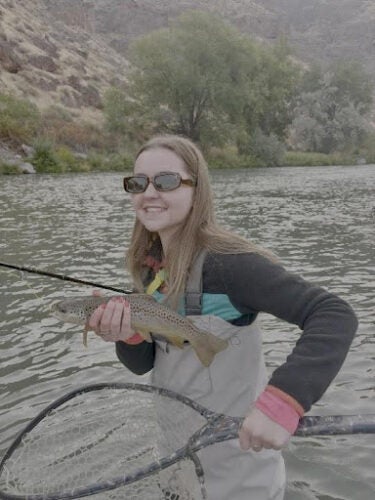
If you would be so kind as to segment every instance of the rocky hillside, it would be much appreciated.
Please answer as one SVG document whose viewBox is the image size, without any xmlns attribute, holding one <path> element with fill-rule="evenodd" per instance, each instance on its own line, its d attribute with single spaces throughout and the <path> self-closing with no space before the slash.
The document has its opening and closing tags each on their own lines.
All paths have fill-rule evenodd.
<svg viewBox="0 0 375 500">
<path fill-rule="evenodd" d="M 335 59 L 349 59 L 361 61 L 375 78 L 375 0 L 256 0 L 277 18 L 277 29 L 279 33 L 285 34 L 291 45 L 302 60 L 309 61 L 315 60 L 322 61 L 331 61 Z"/>
<path fill-rule="evenodd" d="M 98 112 L 102 106 L 102 96 L 105 89 L 124 80 L 128 65 L 125 57 L 109 46 L 105 38 L 91 32 L 88 25 L 78 29 L 77 25 L 60 16 L 56 16 L 48 7 L 48 3 L 41 0 L 0 0 L 0 92 L 8 92 L 30 99 L 42 108 L 57 104 L 67 108 L 74 116 L 89 119 L 97 119 L 102 114 Z"/>
<path fill-rule="evenodd" d="M 197 9 L 217 12 L 237 26 L 242 31 L 271 42 L 282 35 L 286 37 L 298 56 L 304 61 L 320 60 L 325 61 L 340 58 L 361 60 L 375 76 L 375 0 L 44 0 L 49 12 L 69 25 L 74 24 L 81 29 L 103 35 L 111 46 L 117 49 L 120 53 L 125 54 L 130 41 L 152 30 L 168 24 L 169 20 L 188 9 Z"/>
<path fill-rule="evenodd" d="M 128 66 L 126 58 L 129 43 L 146 33 L 168 24 L 171 19 L 188 9 L 210 10 L 219 13 L 244 32 L 270 43 L 282 35 L 288 39 L 296 54 L 303 61 L 327 61 L 340 58 L 361 60 L 375 77 L 375 0 L 32 0 L 0 0 L 0 91 L 11 91 L 31 99 L 42 107 L 60 103 L 78 117 L 99 117 L 103 93 L 106 88 L 125 79 Z"/>
</svg>

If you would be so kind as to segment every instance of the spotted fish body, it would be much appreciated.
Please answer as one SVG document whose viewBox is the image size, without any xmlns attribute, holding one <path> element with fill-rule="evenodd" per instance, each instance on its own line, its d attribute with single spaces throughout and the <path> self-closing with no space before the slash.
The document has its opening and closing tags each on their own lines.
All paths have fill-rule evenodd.
<svg viewBox="0 0 375 500">
<path fill-rule="evenodd" d="M 131 327 L 141 334 L 145 340 L 151 341 L 150 333 L 156 334 L 182 349 L 186 340 L 190 343 L 201 363 L 205 366 L 209 366 L 217 353 L 225 349 L 228 345 L 227 341 L 219 338 L 211 333 L 198 329 L 190 319 L 181 315 L 156 301 L 152 296 L 144 294 L 128 294 L 125 299 L 130 303 L 131 313 Z M 99 305 L 107 302 L 111 297 L 86 296 L 86 297 L 69 299 L 55 303 L 52 307 L 53 314 L 64 322 L 86 325 L 90 316 Z"/>
</svg>

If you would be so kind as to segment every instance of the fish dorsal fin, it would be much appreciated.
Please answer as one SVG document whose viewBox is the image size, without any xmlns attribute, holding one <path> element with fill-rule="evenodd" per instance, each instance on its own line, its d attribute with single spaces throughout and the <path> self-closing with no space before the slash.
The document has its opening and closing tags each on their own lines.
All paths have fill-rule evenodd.
<svg viewBox="0 0 375 500">
<path fill-rule="evenodd" d="M 132 294 L 129 296 L 131 301 L 131 297 L 138 298 L 142 298 L 142 299 L 154 302 L 156 302 L 156 299 L 151 295 L 138 293 L 136 294 Z"/>
</svg>

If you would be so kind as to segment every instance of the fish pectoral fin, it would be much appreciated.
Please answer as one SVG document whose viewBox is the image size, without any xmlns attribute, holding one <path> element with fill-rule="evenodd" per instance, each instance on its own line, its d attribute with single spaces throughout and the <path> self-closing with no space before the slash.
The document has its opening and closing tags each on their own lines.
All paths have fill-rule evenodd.
<svg viewBox="0 0 375 500">
<path fill-rule="evenodd" d="M 83 344 L 87 349 L 88 345 L 88 333 L 89 329 L 86 325 L 83 332 Z"/>
<path fill-rule="evenodd" d="M 150 332 L 143 330 L 143 331 L 138 328 L 137 327 L 137 331 L 144 339 L 144 340 L 150 343 L 154 342 L 153 341 Z"/>
<path fill-rule="evenodd" d="M 170 343 L 181 349 L 183 349 L 185 344 L 184 345 L 184 340 L 182 337 L 175 335 L 168 335 L 168 337 L 167 338 Z"/>
</svg>

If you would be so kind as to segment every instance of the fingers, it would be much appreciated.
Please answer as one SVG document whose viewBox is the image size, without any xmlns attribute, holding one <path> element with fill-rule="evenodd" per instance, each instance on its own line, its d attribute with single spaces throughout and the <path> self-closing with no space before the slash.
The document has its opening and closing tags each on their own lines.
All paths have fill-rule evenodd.
<svg viewBox="0 0 375 500">
<path fill-rule="evenodd" d="M 241 449 L 246 450 L 252 449 L 253 451 L 258 452 L 264 449 L 271 449 L 280 450 L 287 444 L 291 436 L 289 432 L 280 425 L 275 422 L 255 407 L 245 419 L 239 433 L 239 440 Z"/>
<path fill-rule="evenodd" d="M 131 327 L 130 304 L 122 297 L 113 297 L 107 302 L 100 305 L 93 313 L 89 319 L 88 324 L 89 329 L 94 330 L 97 335 L 101 337 L 105 341 L 109 341 L 113 342 L 121 340 L 125 341 L 135 333 Z"/>
<path fill-rule="evenodd" d="M 121 301 L 120 303 L 121 297 L 115 297 L 109 300 L 103 312 L 100 323 L 100 332 L 103 336 L 107 337 L 110 335 L 118 335 L 121 327 L 121 323 L 123 307 Z"/>
<path fill-rule="evenodd" d="M 119 336 L 122 327 L 123 309 L 124 309 L 123 304 L 121 297 L 117 298 L 117 297 L 109 302 L 103 314 L 102 321 L 103 329 L 108 330 L 112 335 Z"/>
<path fill-rule="evenodd" d="M 93 331 L 98 332 L 100 328 L 100 324 L 103 313 L 105 308 L 106 308 L 106 304 L 104 303 L 97 307 L 90 317 L 88 321 L 88 328 L 91 330 L 95 330 Z"/>
<path fill-rule="evenodd" d="M 241 449 L 245 451 L 251 449 L 254 451 L 258 452 L 262 450 L 264 443 L 260 435 L 258 436 L 253 433 L 251 428 L 248 424 L 245 419 L 244 423 L 242 427 L 239 432 L 239 440 Z"/>
<path fill-rule="evenodd" d="M 125 341 L 127 340 L 134 335 L 135 331 L 131 328 L 131 313 L 130 306 L 129 302 L 124 299 L 123 304 L 122 320 L 120 333 L 121 339 L 121 340 Z"/>
</svg>

